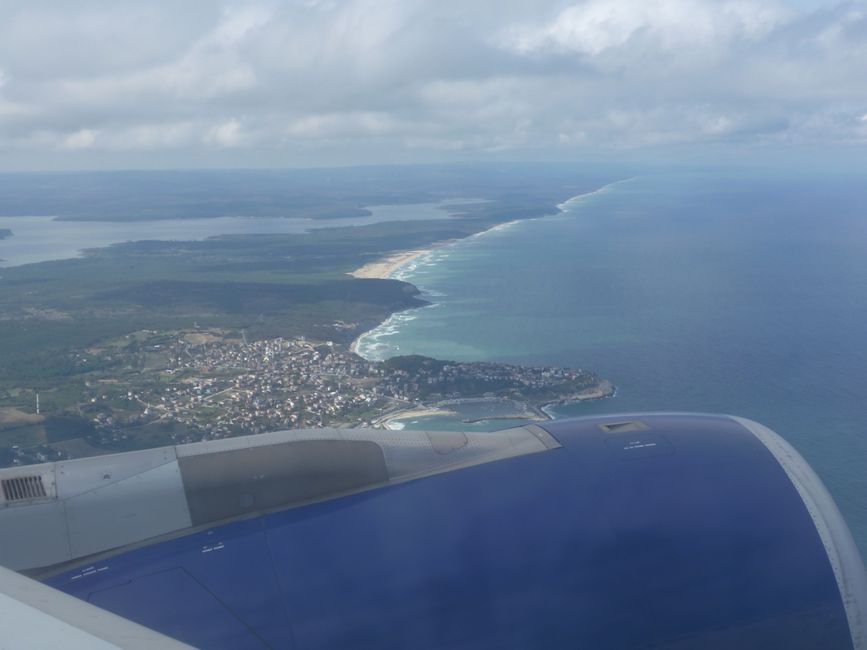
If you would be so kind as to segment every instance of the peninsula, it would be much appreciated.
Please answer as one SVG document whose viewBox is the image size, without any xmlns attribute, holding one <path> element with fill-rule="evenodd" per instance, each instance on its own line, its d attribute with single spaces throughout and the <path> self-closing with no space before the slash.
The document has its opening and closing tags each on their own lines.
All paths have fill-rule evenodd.
<svg viewBox="0 0 867 650">
<path fill-rule="evenodd" d="M 452 362 L 420 356 L 395 357 L 384 362 L 370 362 L 332 341 L 312 341 L 302 337 L 246 341 L 243 333 L 215 329 L 165 332 L 141 331 L 110 340 L 77 354 L 75 360 L 92 368 L 83 374 L 83 386 L 74 406 L 65 410 L 77 418 L 58 428 L 44 418 L 9 408 L 0 408 L 0 423 L 6 422 L 4 434 L 17 442 L 5 452 L 5 461 L 17 464 L 229 437 L 290 428 L 329 426 L 387 426 L 395 420 L 434 414 L 453 414 L 458 403 L 476 401 L 509 403 L 512 418 L 546 419 L 542 406 L 555 402 L 601 398 L 614 393 L 611 384 L 582 369 L 523 366 L 484 362 Z M 18 401 L 35 401 L 35 392 L 21 390 Z"/>
</svg>

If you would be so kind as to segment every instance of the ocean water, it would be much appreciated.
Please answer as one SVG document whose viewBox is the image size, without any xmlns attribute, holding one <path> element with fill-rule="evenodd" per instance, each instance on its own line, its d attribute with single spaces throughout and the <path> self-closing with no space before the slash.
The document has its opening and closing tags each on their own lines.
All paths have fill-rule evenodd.
<svg viewBox="0 0 867 650">
<path fill-rule="evenodd" d="M 396 315 L 359 342 L 359 352 L 371 358 L 413 353 L 458 360 L 482 360 L 586 367 L 613 381 L 619 389 L 615 398 L 558 408 L 558 417 L 653 409 L 735 413 L 760 421 L 780 433 L 806 457 L 831 491 L 867 557 L 867 183 L 864 178 L 813 175 L 781 176 L 728 173 L 650 175 L 629 179 L 564 204 L 562 214 L 513 224 L 433 251 L 397 273 L 422 288 L 434 305 Z M 467 428 L 453 419 L 425 418 L 404 423 L 407 428 Z M 505 423 L 489 422 L 473 428 L 499 428 Z"/>
</svg>

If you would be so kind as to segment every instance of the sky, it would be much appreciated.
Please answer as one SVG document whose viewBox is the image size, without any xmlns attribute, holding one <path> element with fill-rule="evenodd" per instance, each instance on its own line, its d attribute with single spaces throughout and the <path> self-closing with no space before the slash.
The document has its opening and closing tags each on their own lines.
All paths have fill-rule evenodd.
<svg viewBox="0 0 867 650">
<path fill-rule="evenodd" d="M 224 2 L 207 0 L 0 0 L 0 170 L 306 166 L 489 160 L 590 160 L 597 158 L 804 156 L 861 156 L 867 141 L 867 3 L 766 0 L 261 0 Z"/>
</svg>

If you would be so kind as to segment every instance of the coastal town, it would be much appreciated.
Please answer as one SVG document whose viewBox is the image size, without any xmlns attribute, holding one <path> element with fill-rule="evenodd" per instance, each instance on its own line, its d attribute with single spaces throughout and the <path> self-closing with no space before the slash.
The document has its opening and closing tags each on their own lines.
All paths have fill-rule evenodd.
<svg viewBox="0 0 867 650">
<path fill-rule="evenodd" d="M 104 369 L 87 374 L 83 394 L 74 411 L 93 426 L 83 438 L 90 447 L 109 450 L 209 440 L 282 429 L 329 426 L 386 426 L 409 413 L 416 416 L 443 412 L 442 404 L 464 399 L 507 399 L 524 403 L 529 417 L 545 417 L 539 407 L 547 403 L 604 397 L 614 392 L 611 384 L 582 369 L 520 366 L 496 363 L 442 361 L 419 356 L 397 357 L 384 362 L 370 362 L 336 342 L 289 338 L 247 341 L 243 333 L 192 330 L 175 332 L 141 331 L 76 354 L 76 362 Z M 34 453 L 19 445 L 14 457 L 20 462 L 78 455 L 81 448 L 60 443 Z"/>
</svg>

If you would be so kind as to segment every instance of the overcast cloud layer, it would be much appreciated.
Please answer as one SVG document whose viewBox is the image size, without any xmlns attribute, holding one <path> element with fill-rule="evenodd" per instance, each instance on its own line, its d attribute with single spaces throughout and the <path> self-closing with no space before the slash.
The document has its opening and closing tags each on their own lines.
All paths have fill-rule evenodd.
<svg viewBox="0 0 867 650">
<path fill-rule="evenodd" d="M 311 165 L 501 158 L 567 158 L 593 152 L 641 152 L 667 147 L 789 150 L 797 147 L 838 146 L 861 148 L 867 141 L 867 5 L 764 0 L 586 0 L 582 2 L 505 0 L 306 0 L 261 2 L 80 0 L 76 1 L 0 0 L 0 167 L 9 168 L 248 165 L 257 164 Z"/>
</svg>

